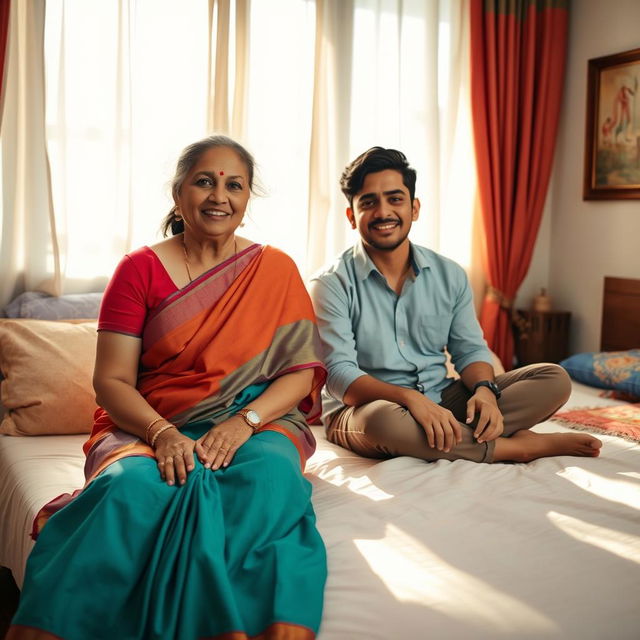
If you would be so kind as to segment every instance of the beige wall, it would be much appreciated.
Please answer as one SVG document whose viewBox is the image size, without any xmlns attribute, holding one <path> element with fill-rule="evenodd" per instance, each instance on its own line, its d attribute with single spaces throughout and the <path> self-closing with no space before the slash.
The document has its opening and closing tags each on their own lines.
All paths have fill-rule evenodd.
<svg viewBox="0 0 640 640">
<path fill-rule="evenodd" d="M 616 201 L 583 201 L 582 196 L 587 60 L 640 47 L 640 0 L 572 0 L 570 11 L 569 41 L 565 88 L 552 184 L 539 241 L 530 270 L 519 297 L 522 304 L 527 304 L 532 293 L 547 275 L 549 292 L 553 299 L 555 308 L 572 311 L 571 352 L 598 350 L 599 346 L 603 279 L 605 275 L 640 278 L 640 200 Z"/>
</svg>

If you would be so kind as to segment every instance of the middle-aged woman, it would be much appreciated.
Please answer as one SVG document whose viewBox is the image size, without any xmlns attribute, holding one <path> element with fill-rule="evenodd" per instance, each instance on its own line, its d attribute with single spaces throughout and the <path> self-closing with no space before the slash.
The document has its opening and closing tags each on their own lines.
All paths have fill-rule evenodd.
<svg viewBox="0 0 640 640">
<path fill-rule="evenodd" d="M 160 243 L 128 254 L 120 263 L 104 295 L 100 316 L 94 383 L 99 405 L 91 437 L 85 445 L 87 483 L 81 492 L 54 500 L 42 510 L 33 531 L 40 536 L 28 561 L 23 593 L 8 638 L 26 640 L 226 639 L 265 638 L 295 640 L 315 637 L 321 616 L 327 562 L 310 501 L 311 487 L 300 471 L 316 445 L 305 418 L 326 375 L 319 357 L 314 313 L 306 290 L 293 261 L 280 251 L 237 236 L 253 186 L 254 161 L 248 151 L 230 139 L 214 135 L 186 148 L 178 163 L 172 189 L 175 205 L 164 224 L 174 235 Z"/>
</svg>

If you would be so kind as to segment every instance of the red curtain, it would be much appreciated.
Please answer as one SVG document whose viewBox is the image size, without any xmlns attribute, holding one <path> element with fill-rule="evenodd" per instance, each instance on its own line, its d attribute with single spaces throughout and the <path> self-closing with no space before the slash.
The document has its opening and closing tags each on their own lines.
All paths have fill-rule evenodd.
<svg viewBox="0 0 640 640">
<path fill-rule="evenodd" d="M 471 95 L 479 195 L 486 239 L 489 288 L 482 305 L 480 320 L 489 346 L 500 357 L 506 369 L 512 368 L 514 347 L 511 320 L 513 301 L 529 267 L 545 200 L 552 164 L 562 92 L 566 51 L 568 15 L 567 1 L 555 0 L 471 0 Z"/>
<path fill-rule="evenodd" d="M 2 106 L 4 102 L 4 75 L 6 63 L 6 48 L 9 23 L 9 16 L 11 0 L 0 0 L 0 127 L 2 120 Z"/>
</svg>

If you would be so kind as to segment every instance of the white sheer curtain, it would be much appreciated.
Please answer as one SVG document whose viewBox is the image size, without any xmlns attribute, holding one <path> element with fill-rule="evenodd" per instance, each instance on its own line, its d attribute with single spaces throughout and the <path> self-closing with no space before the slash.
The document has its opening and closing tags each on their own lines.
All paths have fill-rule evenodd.
<svg viewBox="0 0 640 640">
<path fill-rule="evenodd" d="M 15 294 L 23 290 L 36 288 L 53 293 L 59 287 L 58 249 L 55 222 L 52 205 L 44 119 L 45 109 L 43 55 L 43 39 L 45 20 L 44 2 L 14 2 L 11 7 L 8 38 L 4 112 L 2 123 L 2 183 L 3 187 L 0 248 L 0 302 L 6 302 Z"/>
<path fill-rule="evenodd" d="M 250 47 L 249 16 L 250 0 L 209 0 L 209 52 L 208 95 L 208 131 L 213 132 L 224 132 L 239 141 L 244 140 L 246 127 L 246 106 L 248 75 L 248 60 Z"/>
<path fill-rule="evenodd" d="M 377 145 L 401 149 L 418 172 L 417 193 L 422 203 L 422 214 L 412 233 L 413 239 L 451 257 L 470 269 L 472 263 L 471 226 L 475 188 L 475 178 L 468 89 L 468 0 L 371 0 L 317 0 L 304 8 L 295 0 L 281 0 L 268 6 L 286 7 L 283 20 L 274 21 L 273 29 L 265 29 L 270 11 L 252 6 L 252 51 L 249 90 L 249 139 L 263 167 L 270 198 L 254 203 L 255 230 L 269 242 L 283 248 L 293 256 L 307 276 L 353 242 L 356 234 L 348 227 L 344 213 L 346 202 L 339 189 L 338 178 L 347 163 L 369 147 Z"/>
<path fill-rule="evenodd" d="M 68 0 L 48 0 L 46 18 L 47 138 L 51 162 L 54 201 L 66 291 L 74 288 L 74 282 L 91 277 L 107 276 L 125 251 L 156 239 L 160 221 L 169 208 L 166 186 L 182 146 L 202 136 L 206 131 L 208 8 L 206 0 L 181 3 L 178 11 L 173 0 L 147 0 L 103 2 Z"/>
<path fill-rule="evenodd" d="M 46 6 L 38 0 L 25 0 L 15 4 L 38 15 L 21 50 L 27 61 L 10 51 L 9 69 L 24 69 L 14 108 L 6 108 L 3 127 L 4 209 L 2 232 L 3 304 L 20 286 L 60 293 L 100 288 L 125 250 L 157 240 L 157 229 L 170 204 L 167 186 L 181 148 L 213 130 L 236 137 L 254 153 L 265 195 L 253 199 L 243 234 L 258 241 L 272 243 L 290 253 L 306 276 L 355 240 L 344 218 L 345 203 L 337 182 L 346 163 L 373 144 L 402 149 L 417 170 L 422 213 L 412 238 L 469 265 L 474 177 L 467 91 L 467 0 L 192 0 L 180 4 L 170 0 L 48 0 Z M 29 167 L 30 202 L 12 171 L 14 166 Z M 46 149 L 50 157 L 53 209 L 48 213 Z M 24 149 L 19 144 L 25 131 L 33 142 Z M 9 132 L 15 117 L 20 134 Z M 12 95 L 9 72 L 7 102 Z M 17 36 L 12 26 L 12 48 Z"/>
</svg>

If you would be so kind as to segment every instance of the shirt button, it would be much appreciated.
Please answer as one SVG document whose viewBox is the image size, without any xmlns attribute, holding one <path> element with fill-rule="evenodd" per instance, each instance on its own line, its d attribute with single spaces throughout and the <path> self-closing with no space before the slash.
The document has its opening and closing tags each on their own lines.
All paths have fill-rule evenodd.
<svg viewBox="0 0 640 640">
<path fill-rule="evenodd" d="M 404 340 L 400 340 L 399 344 L 400 344 L 401 347 L 404 347 L 405 346 L 405 342 Z"/>
<path fill-rule="evenodd" d="M 424 386 L 421 384 L 419 382 L 416 386 L 417 390 L 422 393 L 424 392 Z"/>
</svg>

